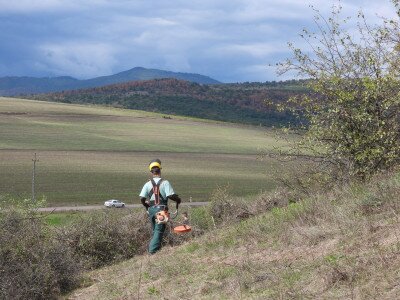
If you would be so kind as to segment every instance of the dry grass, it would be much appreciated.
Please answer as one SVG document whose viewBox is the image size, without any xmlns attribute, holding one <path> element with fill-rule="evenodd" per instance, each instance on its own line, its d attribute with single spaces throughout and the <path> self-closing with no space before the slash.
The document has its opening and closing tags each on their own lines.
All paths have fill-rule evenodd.
<svg viewBox="0 0 400 300">
<path fill-rule="evenodd" d="M 144 256 L 87 274 L 95 283 L 70 295 L 69 299 L 139 299 L 163 299 L 298 299 L 394 299 L 400 297 L 399 279 L 400 259 L 400 175 L 378 177 L 366 186 L 355 184 L 333 191 L 328 194 L 321 193 L 297 203 L 281 208 L 274 208 L 269 212 L 229 226 L 221 226 L 201 237 L 175 248 L 167 247 L 154 256 Z"/>
</svg>

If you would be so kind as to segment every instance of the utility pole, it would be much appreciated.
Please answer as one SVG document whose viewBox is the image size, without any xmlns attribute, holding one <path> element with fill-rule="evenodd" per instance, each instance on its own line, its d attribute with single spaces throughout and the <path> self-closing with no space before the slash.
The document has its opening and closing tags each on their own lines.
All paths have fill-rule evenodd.
<svg viewBox="0 0 400 300">
<path fill-rule="evenodd" d="M 35 196 L 35 180 L 36 166 L 36 162 L 40 161 L 39 160 L 39 158 L 38 160 L 35 152 L 34 157 L 34 159 L 32 159 L 33 163 L 32 178 L 32 201 L 34 202 L 36 201 Z"/>
</svg>

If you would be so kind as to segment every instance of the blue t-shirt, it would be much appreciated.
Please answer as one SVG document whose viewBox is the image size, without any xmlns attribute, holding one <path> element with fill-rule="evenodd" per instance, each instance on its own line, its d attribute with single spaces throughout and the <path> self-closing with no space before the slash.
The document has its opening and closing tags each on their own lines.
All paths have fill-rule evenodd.
<svg viewBox="0 0 400 300">
<path fill-rule="evenodd" d="M 167 197 L 172 195 L 175 194 L 175 193 L 171 185 L 167 180 L 163 180 L 160 186 L 160 194 L 163 199 L 167 199 Z M 143 187 L 139 196 L 145 198 L 149 198 L 149 193 L 153 190 L 153 186 L 150 180 L 149 182 L 145 183 Z M 157 183 L 162 179 L 159 177 L 154 177 L 153 179 L 157 185 Z M 153 194 L 150 199 L 152 201 L 156 200 L 155 199 L 155 195 Z"/>
</svg>

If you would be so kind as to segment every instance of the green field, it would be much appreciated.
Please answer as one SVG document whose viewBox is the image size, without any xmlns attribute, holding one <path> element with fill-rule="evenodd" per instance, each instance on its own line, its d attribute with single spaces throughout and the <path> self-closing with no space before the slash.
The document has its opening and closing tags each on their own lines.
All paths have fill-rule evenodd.
<svg viewBox="0 0 400 300">
<path fill-rule="evenodd" d="M 130 203 L 137 203 L 138 199 L 137 195 L 148 176 L 147 165 L 150 160 L 159 157 L 163 162 L 163 176 L 171 181 L 177 193 L 188 202 L 191 196 L 193 201 L 206 201 L 217 186 L 229 186 L 230 193 L 237 195 L 255 194 L 262 190 L 268 190 L 274 186 L 272 169 L 280 168 L 277 163 L 268 159 L 260 160 L 259 155 L 260 151 L 272 151 L 275 146 L 284 146 L 275 142 L 272 132 L 260 127 L 254 127 L 179 117 L 167 117 L 163 115 L 145 112 L 102 107 L 73 105 L 7 98 L 0 98 L 0 194 L 7 194 L 20 197 L 30 197 L 33 155 L 36 151 L 39 160 L 37 164 L 36 183 L 37 196 L 45 196 L 51 205 L 100 204 L 111 197 Z"/>
</svg>

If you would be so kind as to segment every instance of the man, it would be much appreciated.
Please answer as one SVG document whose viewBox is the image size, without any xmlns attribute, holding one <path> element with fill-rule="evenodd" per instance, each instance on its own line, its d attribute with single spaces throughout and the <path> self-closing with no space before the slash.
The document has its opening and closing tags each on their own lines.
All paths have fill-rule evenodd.
<svg viewBox="0 0 400 300">
<path fill-rule="evenodd" d="M 174 191 L 171 185 L 168 181 L 161 178 L 161 162 L 159 159 L 152 160 L 149 165 L 149 169 L 153 177 L 144 185 L 140 194 L 140 200 L 147 210 L 152 226 L 152 237 L 150 241 L 148 250 L 151 255 L 158 251 L 161 247 L 162 238 L 166 227 L 165 223 L 160 223 L 156 220 L 157 216 L 157 213 L 162 214 L 162 212 L 168 212 L 168 199 L 174 200 L 177 204 L 177 208 L 181 201 L 179 197 Z"/>
</svg>

